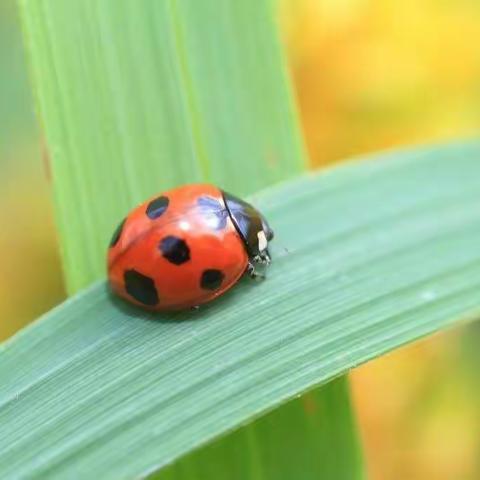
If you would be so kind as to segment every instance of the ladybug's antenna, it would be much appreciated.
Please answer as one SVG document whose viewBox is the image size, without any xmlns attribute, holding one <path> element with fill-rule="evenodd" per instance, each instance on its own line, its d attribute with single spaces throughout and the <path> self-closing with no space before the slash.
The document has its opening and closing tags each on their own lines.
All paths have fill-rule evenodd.
<svg viewBox="0 0 480 480">
<path fill-rule="evenodd" d="M 276 247 L 273 247 L 272 244 L 269 244 L 269 250 L 272 251 L 272 250 L 276 253 L 275 258 L 283 258 L 291 254 L 292 252 L 289 248 L 283 245 L 280 245 Z"/>
</svg>

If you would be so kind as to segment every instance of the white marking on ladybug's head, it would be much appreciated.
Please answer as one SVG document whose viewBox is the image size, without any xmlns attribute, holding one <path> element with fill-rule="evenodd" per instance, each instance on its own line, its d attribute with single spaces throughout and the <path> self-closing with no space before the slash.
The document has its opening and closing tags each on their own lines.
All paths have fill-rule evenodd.
<svg viewBox="0 0 480 480">
<path fill-rule="evenodd" d="M 259 252 L 262 252 L 267 249 L 268 243 L 265 232 L 262 230 L 257 233 L 258 241 L 258 246 Z"/>
</svg>

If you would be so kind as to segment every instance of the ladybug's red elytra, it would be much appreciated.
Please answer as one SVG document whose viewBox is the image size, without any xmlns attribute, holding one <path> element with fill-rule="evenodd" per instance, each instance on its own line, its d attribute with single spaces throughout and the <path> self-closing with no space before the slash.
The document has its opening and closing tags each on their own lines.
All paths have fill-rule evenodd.
<svg viewBox="0 0 480 480">
<path fill-rule="evenodd" d="M 117 228 L 113 235 L 108 252 L 108 275 L 110 286 L 115 293 L 133 303 L 150 310 L 179 310 L 193 308 L 217 298 L 232 287 L 246 273 L 253 277 L 263 276 L 257 267 L 268 266 L 271 261 L 267 244 L 273 239 L 273 232 L 263 215 L 250 204 L 210 184 L 191 184 L 167 191 L 148 200 L 130 212 Z"/>
</svg>

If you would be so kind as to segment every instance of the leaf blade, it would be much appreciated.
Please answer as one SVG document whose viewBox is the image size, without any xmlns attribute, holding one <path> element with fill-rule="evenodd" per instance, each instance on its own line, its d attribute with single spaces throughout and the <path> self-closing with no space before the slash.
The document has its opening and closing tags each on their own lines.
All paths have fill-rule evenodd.
<svg viewBox="0 0 480 480">
<path fill-rule="evenodd" d="M 457 322 L 479 317 L 480 256 L 479 143 L 386 154 L 389 160 L 352 163 L 319 176 L 313 174 L 271 189 L 259 198 L 277 232 L 276 243 L 288 245 L 292 253 L 283 256 L 279 247 L 268 281 L 254 287 L 246 281 L 202 313 L 200 320 L 184 314 L 160 323 L 110 299 L 103 286 L 98 284 L 3 346 L 0 376 L 5 379 L 0 389 L 2 430 L 12 443 L 0 449 L 0 471 L 3 477 L 35 471 L 53 478 L 73 471 L 86 473 L 91 469 L 107 479 L 145 474 L 296 395 L 390 349 Z M 66 378 L 74 375 L 76 381 L 62 394 Z M 73 316 L 62 320 L 65 308 Z M 135 457 L 128 456 L 135 447 Z"/>
<path fill-rule="evenodd" d="M 104 273 L 104 250 L 114 226 L 134 204 L 166 187 L 193 181 L 210 180 L 238 194 L 247 193 L 296 173 L 304 168 L 305 161 L 281 50 L 269 1 L 246 0 L 239 2 L 176 0 L 131 2 L 127 0 L 104 1 L 88 0 L 69 5 L 60 0 L 41 2 L 20 0 L 39 108 L 52 163 L 56 211 L 68 290 L 72 293 Z M 336 408 L 329 415 L 343 418 L 345 411 Z"/>
<path fill-rule="evenodd" d="M 320 478 L 343 478 L 351 480 L 364 478 L 359 440 L 353 433 L 352 427 L 355 423 L 351 409 L 347 377 L 343 376 L 277 409 L 234 432 L 182 458 L 171 467 L 161 470 L 153 478 L 183 480 L 192 478 L 228 478 L 232 480 L 262 480 L 270 478 L 278 480 L 288 480 L 298 477 L 300 471 L 303 480 L 314 480 Z M 338 454 L 325 455 L 338 450 Z"/>
<path fill-rule="evenodd" d="M 210 0 L 202 2 L 168 0 L 164 2 L 98 2 L 91 0 L 70 5 L 58 0 L 43 2 L 21 0 L 27 48 L 32 65 L 32 75 L 36 85 L 37 103 L 52 163 L 56 212 L 69 293 L 104 275 L 104 249 L 115 226 L 132 207 L 155 193 L 182 183 L 210 181 L 240 195 L 251 193 L 302 171 L 306 163 L 281 52 L 273 23 L 270 1 L 254 1 L 222 3 Z M 235 35 L 247 31 L 252 41 L 240 42 Z"/>
</svg>

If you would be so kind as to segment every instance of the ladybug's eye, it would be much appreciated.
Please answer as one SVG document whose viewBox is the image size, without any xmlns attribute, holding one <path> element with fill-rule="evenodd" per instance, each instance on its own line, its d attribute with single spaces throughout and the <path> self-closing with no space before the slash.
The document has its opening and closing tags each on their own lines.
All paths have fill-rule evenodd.
<svg viewBox="0 0 480 480">
<path fill-rule="evenodd" d="M 267 241 L 270 242 L 274 237 L 274 233 L 273 231 L 264 217 L 262 215 L 262 226 L 263 230 L 265 233 Z"/>
</svg>

